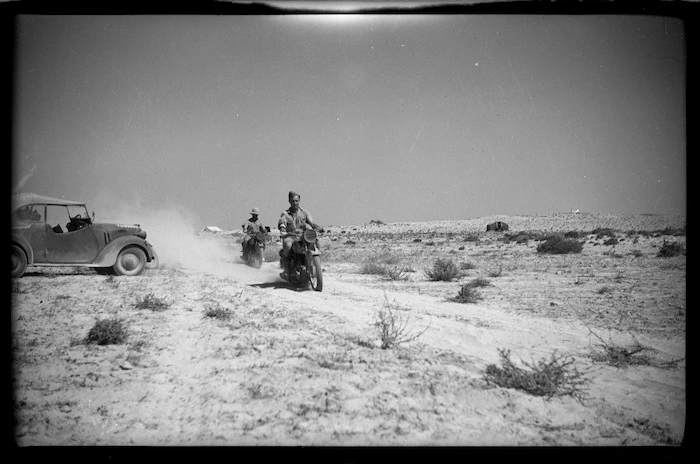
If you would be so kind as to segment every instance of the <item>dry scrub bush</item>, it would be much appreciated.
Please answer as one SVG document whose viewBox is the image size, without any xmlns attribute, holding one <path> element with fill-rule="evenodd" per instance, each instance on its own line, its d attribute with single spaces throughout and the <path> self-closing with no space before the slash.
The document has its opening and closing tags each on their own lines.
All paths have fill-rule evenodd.
<svg viewBox="0 0 700 464">
<path fill-rule="evenodd" d="M 560 236 L 556 235 L 551 237 L 550 237 L 542 243 L 537 246 L 537 251 L 541 253 L 558 254 L 580 253 L 584 246 L 576 240 L 563 238 Z"/>
<path fill-rule="evenodd" d="M 677 242 L 668 242 L 664 241 L 664 242 L 657 254 L 658 257 L 674 257 L 685 253 L 682 245 Z"/>
<path fill-rule="evenodd" d="M 608 286 L 602 286 L 604 287 L 600 287 L 597 291 L 598 294 L 603 294 L 611 292 L 614 290 L 612 287 Z"/>
<path fill-rule="evenodd" d="M 588 327 L 589 333 L 598 339 L 601 342 L 597 345 L 600 349 L 591 348 L 591 353 L 590 358 L 595 362 L 604 363 L 617 368 L 624 368 L 634 365 L 649 365 L 659 367 L 675 367 L 680 361 L 680 359 L 674 359 L 668 362 L 662 363 L 655 363 L 651 357 L 641 352 L 652 350 L 642 345 L 633 337 L 633 344 L 626 346 L 613 342 L 611 338 L 607 342 L 601 337 Z"/>
<path fill-rule="evenodd" d="M 438 258 L 434 263 L 432 268 L 425 271 L 426 276 L 433 281 L 451 281 L 460 276 L 460 271 L 456 264 L 452 260 L 448 259 Z"/>
<path fill-rule="evenodd" d="M 385 295 L 385 301 L 383 307 L 377 312 L 374 325 L 381 343 L 381 349 L 387 349 L 416 340 L 429 328 L 430 324 L 419 333 L 413 334 L 407 329 L 409 317 L 401 313 L 399 308 L 392 305 Z"/>
<path fill-rule="evenodd" d="M 475 289 L 478 287 L 482 287 L 491 285 L 488 279 L 482 278 L 477 278 L 461 286 L 461 288 L 457 295 L 450 300 L 460 303 L 475 303 L 483 298 L 481 294 Z"/>
<path fill-rule="evenodd" d="M 529 364 L 523 361 L 526 370 L 517 366 L 510 360 L 510 350 L 498 349 L 501 360 L 501 367 L 494 364 L 488 365 L 485 370 L 484 378 L 488 383 L 502 387 L 520 390 L 532 395 L 549 397 L 570 396 L 582 404 L 588 395 L 582 388 L 589 381 L 574 367 L 574 359 L 559 355 L 554 351 L 548 361 L 545 357 L 535 363 Z"/>
<path fill-rule="evenodd" d="M 364 263 L 360 269 L 360 274 L 378 275 L 390 280 L 405 280 L 409 277 L 405 274 L 408 270 L 407 266 L 397 265 L 390 265 L 378 263 L 372 260 L 371 260 Z"/>
<path fill-rule="evenodd" d="M 616 230 L 609 228 L 597 228 L 590 232 L 590 234 L 596 235 L 596 239 L 601 239 L 607 236 L 612 238 L 616 237 Z"/>
<path fill-rule="evenodd" d="M 137 297 L 136 302 L 133 306 L 137 309 L 149 309 L 153 311 L 161 311 L 169 308 L 171 303 L 168 303 L 164 300 L 155 296 L 154 293 L 150 293 L 143 297 Z"/>
<path fill-rule="evenodd" d="M 460 270 L 464 271 L 465 270 L 469 270 L 476 269 L 477 267 L 474 263 L 470 262 L 461 262 L 459 266 Z"/>
<path fill-rule="evenodd" d="M 84 340 L 84 344 L 94 344 L 101 345 L 120 344 L 124 343 L 128 335 L 128 333 L 122 321 L 116 318 L 112 318 L 110 319 L 103 319 L 97 320 L 95 324 L 90 330 Z"/>
<path fill-rule="evenodd" d="M 498 240 L 502 242 L 507 243 L 515 242 L 517 244 L 528 244 L 529 240 L 537 238 L 530 233 L 524 232 L 518 232 L 514 234 L 509 234 L 505 235 Z"/>
<path fill-rule="evenodd" d="M 204 316 L 206 317 L 218 319 L 223 320 L 229 320 L 233 312 L 229 309 L 224 307 L 217 303 L 213 304 L 209 304 L 205 306 Z"/>
<path fill-rule="evenodd" d="M 501 276 L 503 271 L 502 269 L 503 268 L 499 266 L 499 268 L 488 272 L 489 277 L 496 278 Z"/>
</svg>

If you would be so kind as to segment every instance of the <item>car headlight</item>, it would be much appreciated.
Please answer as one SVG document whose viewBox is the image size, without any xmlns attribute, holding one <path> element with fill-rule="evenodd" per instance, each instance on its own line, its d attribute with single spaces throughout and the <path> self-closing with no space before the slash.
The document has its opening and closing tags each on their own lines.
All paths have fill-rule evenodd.
<svg viewBox="0 0 700 464">
<path fill-rule="evenodd" d="M 141 238 L 145 240 L 147 236 L 147 235 L 146 231 L 142 230 L 135 234 L 136 236 Z"/>
</svg>

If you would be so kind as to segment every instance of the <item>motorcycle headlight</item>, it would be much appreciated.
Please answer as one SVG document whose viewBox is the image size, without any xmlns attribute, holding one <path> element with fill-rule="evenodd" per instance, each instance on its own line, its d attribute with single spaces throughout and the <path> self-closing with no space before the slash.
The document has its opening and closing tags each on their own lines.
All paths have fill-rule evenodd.
<svg viewBox="0 0 700 464">
<path fill-rule="evenodd" d="M 306 229 L 303 233 L 303 238 L 306 242 L 311 243 L 315 243 L 315 242 L 317 238 L 317 233 L 315 230 L 311 229 Z"/>
</svg>

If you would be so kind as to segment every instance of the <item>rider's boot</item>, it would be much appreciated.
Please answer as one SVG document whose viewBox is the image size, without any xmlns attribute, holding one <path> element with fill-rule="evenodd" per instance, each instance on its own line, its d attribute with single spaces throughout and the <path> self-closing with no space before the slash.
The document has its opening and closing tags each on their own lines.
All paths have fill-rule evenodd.
<svg viewBox="0 0 700 464">
<path fill-rule="evenodd" d="M 289 268 L 289 266 L 287 260 L 283 258 L 282 261 L 283 267 L 283 271 L 284 272 L 280 273 L 280 277 L 285 280 L 289 280 L 290 273 Z"/>
</svg>

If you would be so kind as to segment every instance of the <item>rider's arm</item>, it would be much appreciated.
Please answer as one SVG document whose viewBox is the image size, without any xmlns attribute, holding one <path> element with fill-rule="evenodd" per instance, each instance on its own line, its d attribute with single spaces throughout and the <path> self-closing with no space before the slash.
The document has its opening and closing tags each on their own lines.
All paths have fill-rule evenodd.
<svg viewBox="0 0 700 464">
<path fill-rule="evenodd" d="M 310 213 L 306 212 L 306 220 L 307 224 L 311 225 L 313 229 L 322 229 L 322 227 L 320 225 L 313 221 L 312 217 L 311 217 Z"/>
<path fill-rule="evenodd" d="M 281 237 L 282 236 L 286 235 L 287 231 L 287 226 L 284 213 L 283 212 L 278 221 L 278 229 L 280 233 Z"/>
</svg>

